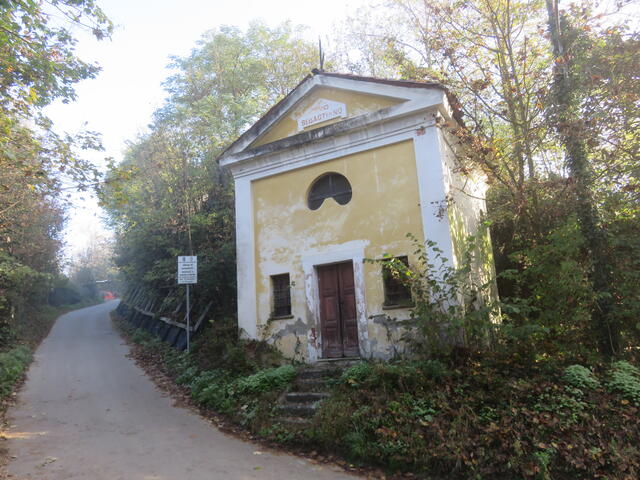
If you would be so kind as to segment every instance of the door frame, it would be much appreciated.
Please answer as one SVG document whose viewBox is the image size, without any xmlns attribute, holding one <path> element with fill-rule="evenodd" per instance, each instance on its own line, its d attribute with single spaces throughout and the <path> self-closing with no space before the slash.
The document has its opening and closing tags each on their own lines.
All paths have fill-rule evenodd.
<svg viewBox="0 0 640 480">
<path fill-rule="evenodd" d="M 343 358 L 345 355 L 345 342 L 349 336 L 347 332 L 348 324 L 351 334 L 355 333 L 355 348 L 357 351 L 353 353 L 354 344 L 350 346 L 350 357 L 360 357 L 360 348 L 358 334 L 358 324 L 355 294 L 355 277 L 353 271 L 353 262 L 351 261 L 319 265 L 314 266 L 318 275 L 318 284 L 319 298 L 322 299 L 322 287 L 327 279 L 321 281 L 321 270 L 328 270 L 334 273 L 328 283 L 335 287 L 337 298 L 338 319 L 337 320 L 339 331 L 339 342 L 334 345 L 335 349 L 340 351 L 341 355 L 336 355 L 337 351 L 330 351 L 329 345 L 323 335 L 327 333 L 328 324 L 327 311 L 324 316 L 322 314 L 322 300 L 320 303 L 320 328 L 322 344 L 322 358 Z M 353 293 L 353 315 L 348 323 L 343 310 L 345 288 L 343 284 L 343 267 L 346 267 L 346 271 L 350 273 L 347 280 Z M 356 331 L 351 330 L 355 327 Z"/>
<path fill-rule="evenodd" d="M 314 251 L 304 252 L 301 259 L 305 278 L 305 294 L 308 310 L 312 318 L 310 323 L 311 327 L 308 337 L 308 356 L 309 362 L 313 363 L 324 356 L 322 350 L 322 341 L 318 279 L 316 267 L 325 265 L 341 263 L 351 261 L 353 266 L 359 351 L 362 358 L 367 358 L 371 355 L 368 338 L 368 327 L 365 298 L 364 261 L 364 249 L 368 242 L 364 241 L 353 241 L 340 245 L 333 246 L 322 252 Z"/>
</svg>

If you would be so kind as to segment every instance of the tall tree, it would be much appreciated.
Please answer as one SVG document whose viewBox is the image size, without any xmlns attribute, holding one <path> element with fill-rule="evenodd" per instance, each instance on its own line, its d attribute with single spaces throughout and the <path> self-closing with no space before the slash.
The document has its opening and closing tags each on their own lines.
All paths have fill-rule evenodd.
<svg viewBox="0 0 640 480">
<path fill-rule="evenodd" d="M 385 2 L 387 20 L 381 29 L 362 31 L 359 18 L 350 20 L 353 26 L 350 35 L 360 39 L 352 44 L 362 49 L 361 62 L 350 60 L 345 66 L 368 70 L 370 58 L 377 61 L 377 71 L 392 72 L 402 78 L 441 81 L 458 97 L 465 125 L 456 133 L 469 147 L 458 159 L 462 172 L 469 165 L 481 166 L 491 182 L 488 200 L 498 270 L 530 271 L 518 285 L 505 277 L 500 282 L 502 295 L 522 294 L 536 309 L 531 319 L 554 328 L 591 333 L 595 322 L 601 350 L 610 352 L 618 348 L 616 321 L 627 320 L 627 332 L 633 331 L 640 302 L 633 286 L 640 277 L 639 264 L 628 260 L 637 256 L 638 210 L 640 190 L 638 186 L 640 63 L 637 21 L 629 21 L 620 9 L 635 2 L 616 2 L 611 12 L 589 0 L 574 3 L 564 12 L 563 55 L 549 48 L 547 3 L 539 0 L 391 0 Z M 553 250 L 570 252 L 574 257 L 565 259 L 575 286 L 553 291 L 555 268 L 546 268 L 531 261 L 559 261 Z M 572 214 L 578 215 L 580 228 L 574 232 Z M 580 295 L 557 295 L 572 290 Z M 542 319 L 555 322 L 553 326 L 542 323 Z"/>
<path fill-rule="evenodd" d="M 592 265 L 590 276 L 596 296 L 591 312 L 592 318 L 600 334 L 601 349 L 610 356 L 620 351 L 620 328 L 613 316 L 614 298 L 613 265 L 609 236 L 605 229 L 594 192 L 596 184 L 593 156 L 603 152 L 601 142 L 608 140 L 605 149 L 609 151 L 621 134 L 626 137 L 631 131 L 615 129 L 613 134 L 608 133 L 613 118 L 607 118 L 595 112 L 594 108 L 610 113 L 612 109 L 625 111 L 630 107 L 622 98 L 607 98 L 597 89 L 612 93 L 619 81 L 616 70 L 597 72 L 603 61 L 593 64 L 599 55 L 595 52 L 610 49 L 611 37 L 619 37 L 619 27 L 609 25 L 605 37 L 595 32 L 597 26 L 588 20 L 595 15 L 587 3 L 580 8 L 573 6 L 571 12 L 560 10 L 557 0 L 546 0 L 549 30 L 554 60 L 554 74 L 551 92 L 552 101 L 549 110 L 549 116 L 564 149 L 569 173 L 574 184 L 576 212 L 582 234 L 585 238 Z M 637 37 L 627 42 L 628 51 L 622 50 L 623 55 L 618 54 L 620 67 L 626 67 L 623 54 L 638 53 Z M 638 131 L 638 114 L 624 115 L 624 120 L 632 130 Z M 598 85 L 603 78 L 608 80 L 609 88 Z M 594 105 L 594 97 L 604 102 Z M 632 76 L 638 76 L 637 72 L 627 71 Z"/>
<path fill-rule="evenodd" d="M 37 304 L 47 297 L 41 293 L 46 287 L 46 277 L 58 273 L 61 242 L 60 237 L 64 219 L 64 201 L 63 182 L 72 181 L 83 189 L 96 179 L 95 171 L 89 163 L 83 160 L 79 152 L 87 148 L 101 148 L 95 132 L 84 132 L 77 135 L 59 134 L 54 131 L 52 122 L 42 114 L 42 108 L 54 100 L 71 101 L 75 98 L 74 85 L 80 80 L 94 77 L 99 70 L 97 66 L 82 61 L 74 53 L 75 40 L 70 30 L 77 27 L 87 29 L 100 39 L 111 34 L 111 24 L 93 0 L 16 0 L 0 2 L 0 321 L 4 322 L 15 314 L 16 307 L 29 300 L 31 293 L 38 296 L 34 300 Z"/>
<path fill-rule="evenodd" d="M 142 285 L 157 293 L 165 294 L 175 289 L 175 256 L 189 252 L 189 243 L 199 257 L 200 283 L 194 294 L 207 301 L 213 301 L 217 308 L 228 313 L 233 311 L 235 299 L 235 258 L 233 200 L 233 188 L 226 173 L 213 161 L 222 148 L 232 141 L 274 103 L 287 93 L 316 65 L 316 47 L 302 39 L 300 29 L 285 23 L 273 29 L 259 23 L 252 23 L 246 32 L 232 26 L 206 32 L 188 57 L 171 59 L 176 73 L 165 82 L 169 96 L 164 106 L 156 112 L 150 132 L 131 143 L 123 161 L 111 167 L 105 187 L 101 189 L 100 196 L 117 231 L 117 260 L 129 285 Z"/>
</svg>

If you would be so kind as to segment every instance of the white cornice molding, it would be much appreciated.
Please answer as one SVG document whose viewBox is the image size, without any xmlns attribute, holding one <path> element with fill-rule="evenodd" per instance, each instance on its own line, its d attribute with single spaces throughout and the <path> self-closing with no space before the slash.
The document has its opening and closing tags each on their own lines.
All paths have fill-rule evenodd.
<svg viewBox="0 0 640 480">
<path fill-rule="evenodd" d="M 317 75 L 306 80 L 270 112 L 236 140 L 218 159 L 221 165 L 227 166 L 258 154 L 263 150 L 271 148 L 280 141 L 273 142 L 254 149 L 249 149 L 250 145 L 263 135 L 285 115 L 294 108 L 297 103 L 313 90 L 319 87 L 325 87 L 351 91 L 358 93 L 395 98 L 403 101 L 403 103 L 368 114 L 355 117 L 317 129 L 309 131 L 283 139 L 291 141 L 298 137 L 305 142 L 305 136 L 314 132 L 311 137 L 318 135 L 322 137 L 322 132 L 332 131 L 329 127 L 336 128 L 337 124 L 342 124 L 346 127 L 352 125 L 347 122 L 354 122 L 357 129 L 371 123 L 380 122 L 398 116 L 406 115 L 421 109 L 426 109 L 435 105 L 440 105 L 441 113 L 447 120 L 451 120 L 451 109 L 447 101 L 445 91 L 434 87 L 417 88 L 379 83 L 353 79 L 332 77 Z"/>
<path fill-rule="evenodd" d="M 357 131 L 349 130 L 340 135 L 331 136 L 315 142 L 298 145 L 292 148 L 277 150 L 267 155 L 248 157 L 244 162 L 228 165 L 235 179 L 248 177 L 253 180 L 270 176 L 375 148 L 411 139 L 416 135 L 416 131 L 425 128 L 433 127 L 441 123 L 436 119 L 440 118 L 439 109 L 435 106 L 429 109 L 410 116 L 398 118 L 384 123 L 379 123 Z"/>
</svg>

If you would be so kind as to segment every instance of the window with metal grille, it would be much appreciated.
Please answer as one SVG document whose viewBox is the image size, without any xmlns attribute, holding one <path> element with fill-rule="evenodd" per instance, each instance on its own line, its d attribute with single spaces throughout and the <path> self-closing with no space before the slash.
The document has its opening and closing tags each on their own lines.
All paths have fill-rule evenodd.
<svg viewBox="0 0 640 480">
<path fill-rule="evenodd" d="M 315 180 L 310 189 L 308 196 L 308 207 L 312 210 L 317 210 L 327 198 L 333 198 L 339 205 L 346 205 L 352 199 L 352 191 L 351 186 L 347 178 L 340 174 L 336 173 L 329 173 L 321 176 Z"/>
<path fill-rule="evenodd" d="M 291 316 L 290 278 L 288 273 L 284 274 L 271 276 L 273 296 L 273 309 L 272 316 L 275 317 Z"/>
<path fill-rule="evenodd" d="M 407 285 L 402 282 L 397 276 L 389 264 L 385 262 L 382 267 L 384 291 L 385 297 L 384 306 L 390 307 L 399 306 L 408 306 L 412 304 L 411 292 Z M 395 260 L 400 262 L 408 268 L 408 256 L 400 256 L 395 258 Z"/>
</svg>

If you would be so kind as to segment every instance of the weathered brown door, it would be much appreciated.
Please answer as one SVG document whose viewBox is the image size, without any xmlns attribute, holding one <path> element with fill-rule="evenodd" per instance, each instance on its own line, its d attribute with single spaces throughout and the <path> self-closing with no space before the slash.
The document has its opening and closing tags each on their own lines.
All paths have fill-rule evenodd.
<svg viewBox="0 0 640 480">
<path fill-rule="evenodd" d="M 352 262 L 341 263 L 317 267 L 320 299 L 320 309 L 323 357 L 328 358 L 359 356 L 355 295 L 355 289 Z"/>
</svg>

